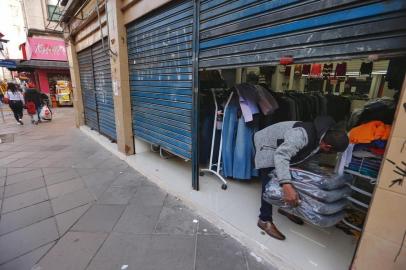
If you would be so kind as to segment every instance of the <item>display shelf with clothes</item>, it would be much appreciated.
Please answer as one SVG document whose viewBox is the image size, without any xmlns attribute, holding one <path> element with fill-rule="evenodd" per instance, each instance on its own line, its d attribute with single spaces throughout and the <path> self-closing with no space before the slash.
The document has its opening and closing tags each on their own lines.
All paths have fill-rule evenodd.
<svg viewBox="0 0 406 270">
<path fill-rule="evenodd" d="M 390 126 L 381 121 L 372 121 L 353 127 L 349 132 L 350 145 L 342 155 L 340 162 L 342 162 L 344 167 L 344 173 L 352 176 L 355 178 L 349 186 L 352 191 L 348 199 L 351 203 L 351 211 L 349 211 L 343 221 L 345 225 L 356 231 L 362 231 L 363 226 L 365 219 L 363 219 L 361 223 L 359 218 L 355 219 L 357 222 L 353 222 L 354 218 L 352 218 L 353 214 L 359 212 L 367 212 L 371 201 L 372 195 L 374 191 L 377 179 L 382 163 L 384 153 L 391 128 Z"/>
<path fill-rule="evenodd" d="M 393 121 L 396 108 L 396 103 L 393 99 L 386 97 L 382 97 L 384 98 L 379 98 L 368 101 L 363 107 L 363 108 L 353 111 L 347 126 L 349 130 L 356 126 L 367 123 L 371 121 L 380 121 L 387 125 L 391 125 Z"/>
<path fill-rule="evenodd" d="M 344 164 L 346 172 L 368 179 L 372 183 L 376 182 L 377 177 L 382 163 L 383 155 L 385 149 L 385 145 L 384 141 L 378 140 L 370 143 L 358 144 L 354 145 L 354 149 L 352 154 Z"/>
<path fill-rule="evenodd" d="M 360 232 L 362 230 L 369 207 L 373 194 L 375 187 L 375 183 L 369 181 L 365 181 L 365 177 L 361 175 L 352 174 L 354 178 L 353 182 L 348 186 L 352 189 L 351 194 L 347 199 L 350 203 L 348 208 L 346 210 L 346 214 L 342 222 L 350 227 L 350 228 Z M 356 222 L 354 222 L 354 216 L 357 216 Z"/>
<path fill-rule="evenodd" d="M 372 121 L 365 124 L 360 125 L 351 129 L 349 133 L 350 142 L 354 145 L 353 146 L 350 153 L 344 153 L 347 155 L 346 160 L 344 165 L 347 173 L 352 173 L 370 180 L 372 184 L 376 181 L 382 162 L 384 153 L 391 128 L 391 126 L 387 125 L 380 121 Z"/>
<path fill-rule="evenodd" d="M 342 230 L 346 233 L 352 235 L 358 240 L 361 236 L 362 229 L 366 218 L 366 212 L 360 211 L 358 211 L 354 209 L 351 209 L 347 210 L 344 218 L 340 224 L 337 224 L 337 228 L 341 229 Z"/>
</svg>

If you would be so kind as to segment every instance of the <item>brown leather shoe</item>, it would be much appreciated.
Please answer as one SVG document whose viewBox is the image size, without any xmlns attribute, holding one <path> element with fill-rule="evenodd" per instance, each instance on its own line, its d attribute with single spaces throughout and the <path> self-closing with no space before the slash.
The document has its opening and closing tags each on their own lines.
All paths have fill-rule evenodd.
<svg viewBox="0 0 406 270">
<path fill-rule="evenodd" d="M 278 214 L 279 212 L 280 214 L 285 216 L 294 223 L 299 225 L 303 225 L 304 223 L 304 221 L 302 219 L 279 208 L 278 210 Z"/>
<path fill-rule="evenodd" d="M 277 228 L 272 222 L 266 222 L 259 219 L 257 225 L 258 227 L 264 231 L 270 236 L 276 239 L 281 240 L 285 240 L 286 238 Z"/>
</svg>

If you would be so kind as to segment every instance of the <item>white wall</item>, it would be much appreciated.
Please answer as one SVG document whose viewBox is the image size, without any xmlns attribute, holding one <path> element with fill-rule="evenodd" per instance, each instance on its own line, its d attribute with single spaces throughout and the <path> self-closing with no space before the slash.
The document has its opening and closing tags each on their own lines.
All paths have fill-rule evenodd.
<svg viewBox="0 0 406 270">
<path fill-rule="evenodd" d="M 44 30 L 45 28 L 45 24 L 44 17 L 47 13 L 42 4 L 42 0 L 23 0 L 23 8 L 25 13 L 25 17 L 28 29 L 33 29 Z"/>
<path fill-rule="evenodd" d="M 57 26 L 57 22 L 49 21 L 48 16 L 47 4 L 56 5 L 58 2 L 58 0 L 22 0 L 23 4 L 23 9 L 25 13 L 25 18 L 27 26 L 27 29 L 46 30 L 52 30 L 54 29 L 60 31 L 63 29 L 59 26 Z"/>
<path fill-rule="evenodd" d="M 22 54 L 19 49 L 19 45 L 25 41 L 25 34 L 23 15 L 21 7 L 19 0 L 0 0 L 0 32 L 4 34 L 4 39 L 10 40 L 5 45 L 4 56 L 0 53 L 0 58 L 18 59 L 22 58 Z"/>
</svg>

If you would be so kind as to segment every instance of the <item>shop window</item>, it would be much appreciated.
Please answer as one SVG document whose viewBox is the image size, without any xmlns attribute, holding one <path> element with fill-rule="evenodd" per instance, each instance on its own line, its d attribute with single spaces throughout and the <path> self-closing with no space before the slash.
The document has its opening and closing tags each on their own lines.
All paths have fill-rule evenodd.
<svg viewBox="0 0 406 270">
<path fill-rule="evenodd" d="M 55 5 L 48 4 L 47 6 L 48 16 L 48 20 L 51 21 L 59 21 L 61 17 L 62 13 L 61 8 Z"/>
</svg>

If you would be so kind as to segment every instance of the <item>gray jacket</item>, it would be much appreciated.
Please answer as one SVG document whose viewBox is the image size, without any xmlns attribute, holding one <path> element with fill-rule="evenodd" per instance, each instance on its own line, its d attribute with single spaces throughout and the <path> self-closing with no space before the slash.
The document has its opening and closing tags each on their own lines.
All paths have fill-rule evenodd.
<svg viewBox="0 0 406 270">
<path fill-rule="evenodd" d="M 317 117 L 313 123 L 304 123 L 296 121 L 289 121 L 277 123 L 255 133 L 254 138 L 254 142 L 256 151 L 255 158 L 255 165 L 256 169 L 266 168 L 270 168 L 274 167 L 278 178 L 281 184 L 291 182 L 291 177 L 289 169 L 291 165 L 297 164 L 302 162 L 315 154 L 319 151 L 319 143 L 325 133 L 335 122 L 329 117 Z"/>
</svg>

